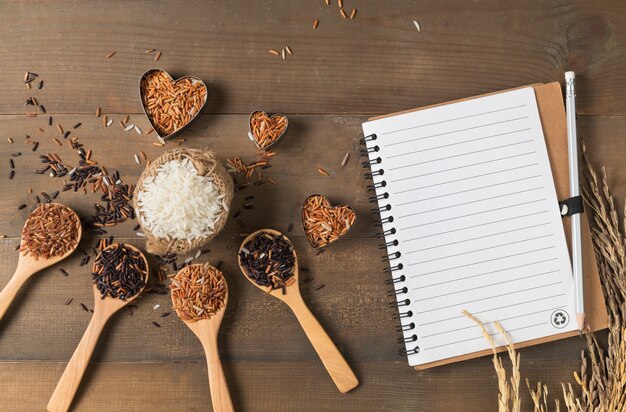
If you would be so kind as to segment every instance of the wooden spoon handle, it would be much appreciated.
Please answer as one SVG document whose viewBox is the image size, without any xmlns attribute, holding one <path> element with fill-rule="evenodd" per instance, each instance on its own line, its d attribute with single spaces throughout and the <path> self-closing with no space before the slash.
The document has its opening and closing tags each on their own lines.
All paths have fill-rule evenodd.
<svg viewBox="0 0 626 412">
<path fill-rule="evenodd" d="M 28 279 L 31 275 L 33 274 L 18 267 L 18 268 L 13 276 L 9 281 L 0 294 L 0 320 L 2 319 L 8 308 L 16 296 L 23 285 Z"/>
<path fill-rule="evenodd" d="M 342 355 L 326 332 L 311 312 L 299 295 L 297 298 L 289 299 L 288 303 L 301 325 L 329 374 L 336 385 L 340 392 L 345 393 L 355 388 L 359 383 L 357 378 L 352 370 Z"/>
<path fill-rule="evenodd" d="M 213 411 L 218 412 L 233 412 L 234 410 L 232 402 L 227 384 L 219 355 L 217 343 L 217 331 L 209 327 L 207 332 L 201 340 L 204 348 L 207 362 L 208 374 Z"/>
<path fill-rule="evenodd" d="M 76 393 L 94 350 L 99 337 L 108 319 L 108 316 L 101 316 L 96 310 L 83 336 L 67 366 L 52 395 L 47 406 L 48 411 L 53 412 L 64 412 L 68 410 Z"/>
</svg>

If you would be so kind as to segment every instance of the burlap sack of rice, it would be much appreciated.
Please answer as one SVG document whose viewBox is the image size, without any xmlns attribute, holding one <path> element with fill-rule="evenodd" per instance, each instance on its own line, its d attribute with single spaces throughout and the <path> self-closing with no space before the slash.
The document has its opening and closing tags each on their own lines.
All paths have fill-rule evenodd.
<svg viewBox="0 0 626 412">
<path fill-rule="evenodd" d="M 165 153 L 150 164 L 143 172 L 137 184 L 133 198 L 134 205 L 146 242 L 146 248 L 149 253 L 161 255 L 168 253 L 182 254 L 205 245 L 219 233 L 225 226 L 234 192 L 234 185 L 231 177 L 212 152 L 207 150 L 178 148 Z M 195 236 L 181 236 L 181 225 L 188 223 L 184 219 L 186 208 L 198 207 L 199 199 L 184 199 L 176 190 L 162 191 L 155 196 L 157 180 L 170 185 L 174 183 L 172 178 L 167 182 L 163 182 L 164 177 L 164 169 L 193 165 L 198 176 L 203 176 L 212 179 L 212 190 L 218 189 L 219 204 L 223 206 L 216 214 L 212 221 L 196 222 L 195 227 L 189 229 L 195 232 Z M 177 225 L 178 235 L 172 236 L 171 224 Z M 152 221 L 145 220 L 149 208 L 152 217 Z M 166 223 L 170 226 L 169 232 L 163 228 Z M 146 188 L 153 189 L 148 193 Z M 150 204 L 145 202 L 152 199 Z M 200 207 L 207 207 L 204 203 Z M 159 218 L 155 219 L 158 214 Z"/>
</svg>

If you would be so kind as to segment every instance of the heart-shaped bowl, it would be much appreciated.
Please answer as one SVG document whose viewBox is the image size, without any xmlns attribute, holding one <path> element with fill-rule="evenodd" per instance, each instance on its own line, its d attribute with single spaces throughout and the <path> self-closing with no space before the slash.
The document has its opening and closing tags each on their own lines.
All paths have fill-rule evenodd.
<svg viewBox="0 0 626 412">
<path fill-rule="evenodd" d="M 350 206 L 343 204 L 333 206 L 331 202 L 325 196 L 317 194 L 313 194 L 304 201 L 302 208 L 301 218 L 304 231 L 308 241 L 313 248 L 323 248 L 335 242 L 348 233 L 356 221 L 356 214 Z"/>
<path fill-rule="evenodd" d="M 187 75 L 174 80 L 170 74 L 161 69 L 153 68 L 143 73 L 139 80 L 139 94 L 143 110 L 158 138 L 162 143 L 178 134 L 197 118 L 208 99 L 208 88 L 202 80 L 196 77 Z M 146 90 L 152 85 L 152 79 L 163 82 L 163 97 L 171 97 L 175 95 L 176 86 L 180 84 L 189 91 L 185 94 L 179 94 L 179 100 L 171 102 L 166 101 L 158 96 L 161 86 L 151 91 Z M 176 124 L 174 120 L 180 120 L 181 124 Z M 180 106 L 184 102 L 184 108 Z"/>
<path fill-rule="evenodd" d="M 261 110 L 254 110 L 249 116 L 249 127 L 248 138 L 261 150 L 267 150 L 278 142 L 282 137 L 286 131 L 288 126 L 288 118 L 283 114 L 279 113 L 275 113 L 271 116 Z M 270 123 L 278 122 L 279 127 L 275 130 L 267 130 L 268 119 Z M 253 126 L 253 121 L 261 124 L 257 127 Z M 273 127 L 272 123 L 269 127 Z M 273 119 L 278 119 L 277 121 Z"/>
</svg>

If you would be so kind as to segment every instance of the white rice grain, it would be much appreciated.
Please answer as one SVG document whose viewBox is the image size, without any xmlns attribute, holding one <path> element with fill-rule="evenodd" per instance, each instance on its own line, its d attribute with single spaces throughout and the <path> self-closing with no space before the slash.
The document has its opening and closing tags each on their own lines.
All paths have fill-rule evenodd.
<svg viewBox="0 0 626 412">
<path fill-rule="evenodd" d="M 214 184 L 212 178 L 198 175 L 197 171 L 189 159 L 175 160 L 163 164 L 159 167 L 155 176 L 145 180 L 142 190 L 138 193 L 137 198 L 142 226 L 150 230 L 157 238 L 184 240 L 190 242 L 196 239 L 206 237 L 213 232 L 218 219 L 225 209 L 225 203 L 221 198 L 218 187 Z"/>
</svg>

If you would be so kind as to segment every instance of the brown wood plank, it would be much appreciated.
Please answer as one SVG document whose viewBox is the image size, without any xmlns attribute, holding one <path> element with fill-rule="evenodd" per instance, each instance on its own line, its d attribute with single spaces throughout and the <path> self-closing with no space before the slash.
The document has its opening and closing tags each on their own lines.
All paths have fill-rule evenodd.
<svg viewBox="0 0 626 412">
<path fill-rule="evenodd" d="M 348 235 L 357 237 L 372 236 L 376 231 L 366 188 L 369 183 L 363 176 L 358 140 L 363 116 L 291 116 L 289 129 L 276 148 L 277 155 L 271 161 L 271 168 L 263 171 L 264 176 L 274 178 L 279 185 L 251 186 L 237 194 L 232 210 L 233 214 L 240 210 L 246 196 L 255 195 L 253 210 L 243 210 L 239 218 L 246 226 L 242 227 L 232 218 L 223 236 L 235 236 L 263 225 L 286 231 L 291 222 L 294 226 L 293 236 L 303 236 L 300 218 L 301 206 L 307 196 L 316 193 L 324 194 L 333 201 L 350 204 L 358 214 L 357 223 Z M 102 128 L 101 120 L 92 115 L 55 115 L 54 126 L 48 126 L 48 118 L 28 118 L 21 116 L 0 116 L 0 158 L 5 166 L 0 166 L 0 191 L 5 194 L 0 201 L 0 232 L 10 236 L 19 236 L 25 218 L 30 208 L 18 211 L 16 207 L 22 203 L 32 204 L 34 200 L 26 191 L 31 187 L 35 194 L 44 191 L 50 193 L 63 187 L 62 179 L 34 174 L 33 170 L 41 168 L 39 154 L 56 153 L 71 166 L 77 165 L 78 155 L 66 145 L 59 147 L 52 139 L 61 137 L 56 127 L 57 122 L 77 136 L 87 149 L 93 149 L 92 158 L 110 170 L 120 170 L 123 181 L 135 184 L 144 166 L 135 164 L 134 154 L 142 150 L 151 160 L 177 144 L 173 142 L 162 148 L 153 146 L 154 135 L 141 136 L 132 131 L 124 132 L 117 123 L 124 115 L 111 116 L 116 122 L 108 128 Z M 240 155 L 247 164 L 257 159 L 257 149 L 247 137 L 248 116 L 204 116 L 184 135 L 186 147 L 209 147 L 224 159 Z M 100 195 L 63 192 L 57 200 L 75 208 L 83 218 L 89 217 Z M 135 222 L 111 229 L 111 233 L 130 235 Z M 14 152 L 22 152 L 21 156 L 13 157 L 16 173 L 13 180 L 9 180 L 9 159 Z M 141 116 L 133 116 L 129 122 L 136 122 L 142 130 L 148 130 L 147 121 Z M 40 142 L 37 152 L 31 152 L 32 145 L 24 143 L 24 134 L 30 134 L 31 140 Z M 352 153 L 349 162 L 343 169 L 340 164 L 346 151 Z M 317 170 L 321 166 L 332 176 L 321 176 Z M 79 121 L 83 125 L 75 131 L 71 127 Z M 13 144 L 8 143 L 7 136 L 15 139 Z M 37 131 L 40 126 L 45 133 Z"/>
<path fill-rule="evenodd" d="M 0 3 L 2 49 L 0 63 L 0 113 L 23 113 L 22 103 L 30 93 L 45 99 L 49 112 L 92 113 L 98 105 L 106 112 L 141 112 L 136 87 L 142 72 L 157 65 L 176 74 L 195 74 L 209 84 L 210 101 L 206 113 L 249 113 L 256 109 L 294 113 L 385 113 L 530 83 L 561 80 L 566 69 L 575 69 L 580 77 L 578 107 L 580 114 L 626 114 L 626 103 L 616 91 L 624 89 L 626 7 L 623 1 L 553 3 L 536 0 L 505 5 L 494 0 L 468 6 L 465 0 L 438 1 L 346 2 L 345 9 L 358 8 L 355 20 L 342 19 L 336 4 L 326 7 L 323 1 L 296 2 L 287 0 L 244 3 L 188 1 L 184 6 L 118 1 L 76 3 L 66 0 L 32 8 L 16 0 Z M 38 73 L 45 82 L 44 90 L 28 92 L 20 80 L 27 69 Z M 295 53 L 285 61 L 268 53 L 269 48 L 281 49 L 288 44 Z M 153 54 L 145 54 L 147 48 L 163 50 L 161 61 L 153 62 Z M 422 24 L 421 34 L 413 26 L 414 18 Z M 319 29 L 312 30 L 313 19 L 320 19 Z M 117 52 L 111 59 L 105 58 L 112 50 Z"/>
<path fill-rule="evenodd" d="M 304 298 L 349 361 L 405 361 L 398 353 L 396 309 L 388 304 L 386 279 L 375 241 L 366 239 L 345 239 L 318 256 L 299 237 L 295 242 L 301 266 L 309 270 L 302 272 L 301 290 Z M 0 324 L 0 360 L 27 360 L 62 361 L 69 358 L 88 324 L 91 315 L 81 309 L 80 302 L 93 309 L 89 267 L 78 267 L 83 254 L 77 253 L 66 261 L 40 273 L 25 287 Z M 198 261 L 222 262 L 230 290 L 229 304 L 221 330 L 221 350 L 224 358 L 236 361 L 317 361 L 317 357 L 295 319 L 286 306 L 257 290 L 239 272 L 236 259 L 237 239 L 222 239 L 211 247 L 211 252 L 200 257 Z M 170 310 L 170 296 L 147 294 L 136 301 L 137 307 L 133 312 L 123 311 L 115 316 L 103 334 L 95 355 L 95 360 L 128 362 L 147 361 L 202 361 L 203 355 L 199 342 L 173 313 L 163 319 L 159 315 Z M 585 346 L 584 340 L 574 338 L 523 350 L 529 359 L 574 359 Z M 3 239 L 0 243 L 0 286 L 5 285 L 17 262 L 17 254 L 12 250 L 16 240 Z M 71 274 L 66 278 L 57 270 L 62 267 Z M 68 297 L 74 298 L 69 306 L 63 305 Z M 162 328 L 153 327 L 152 321 L 158 322 Z"/>
<path fill-rule="evenodd" d="M 224 362 L 224 368 L 236 410 L 247 411 L 412 411 L 457 411 L 480 412 L 497 409 L 497 382 L 490 362 L 466 362 L 454 368 L 446 367 L 430 371 L 418 373 L 401 363 L 385 362 L 359 362 L 354 365 L 362 384 L 349 394 L 340 394 L 320 366 L 310 362 L 259 362 Z M 104 362 L 90 365 L 76 398 L 74 411 L 148 410 L 211 411 L 205 363 L 200 362 L 173 363 L 112 363 Z M 0 367 L 0 382 L 7 382 L 0 393 L 0 405 L 6 410 L 18 412 L 44 409 L 65 364 L 53 362 L 1 362 Z M 532 384 L 540 377 L 549 387 L 551 397 L 561 393 L 560 382 L 571 382 L 571 370 L 578 368 L 577 362 L 572 359 L 568 361 L 546 361 L 526 364 L 522 371 L 522 378 L 528 377 Z M 522 382 L 523 410 L 532 410 L 532 403 Z"/>
<path fill-rule="evenodd" d="M 368 255 L 379 254 L 374 241 L 350 240 L 316 257 L 303 239 L 295 239 L 302 267 L 309 269 L 303 273 L 302 293 L 311 308 L 349 359 L 386 359 L 399 360 L 395 329 L 397 324 L 392 315 L 396 311 L 387 304 L 382 263 L 374 264 Z M 83 333 L 91 315 L 81 309 L 80 302 L 93 309 L 90 275 L 91 266 L 80 268 L 81 252 L 66 261 L 37 275 L 25 289 L 0 326 L 0 359 L 64 360 L 70 356 Z M 200 257 L 198 261 L 222 262 L 230 290 L 229 305 L 222 327 L 223 356 L 236 360 L 272 359 L 277 361 L 317 359 L 315 353 L 288 308 L 250 285 L 238 269 L 236 257 L 239 239 L 223 239 L 211 246 L 211 252 Z M 138 307 L 131 316 L 127 311 L 119 313 L 107 328 L 97 354 L 97 359 L 125 361 L 164 360 L 202 360 L 201 348 L 195 337 L 178 319 L 174 313 L 163 319 L 159 315 L 171 310 L 170 296 L 147 294 L 136 302 Z M 0 284 L 4 286 L 17 263 L 17 255 L 13 250 L 14 240 L 3 239 L 1 243 L 2 268 Z M 59 270 L 60 266 L 71 274 L 65 278 Z M 349 258 L 359 259 L 353 264 L 345 265 Z M 68 306 L 63 305 L 70 296 L 74 301 Z M 162 328 L 153 327 L 152 321 L 158 322 Z"/>
</svg>

